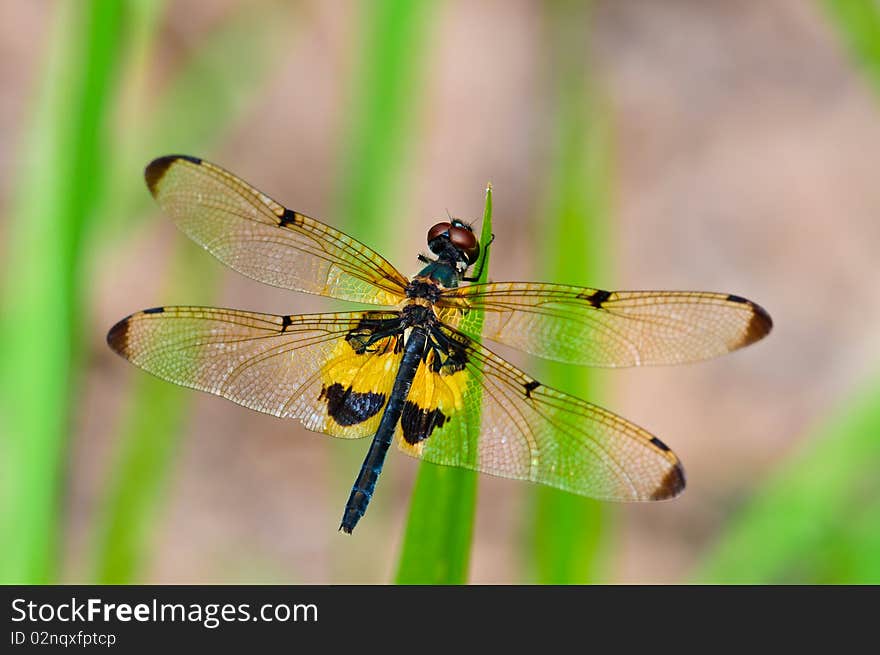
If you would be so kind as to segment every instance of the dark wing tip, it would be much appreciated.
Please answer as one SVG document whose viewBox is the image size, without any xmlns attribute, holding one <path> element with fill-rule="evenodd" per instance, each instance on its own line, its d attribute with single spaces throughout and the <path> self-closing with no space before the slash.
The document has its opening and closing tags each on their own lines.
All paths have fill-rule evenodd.
<svg viewBox="0 0 880 655">
<path fill-rule="evenodd" d="M 126 317 L 118 322 L 108 331 L 106 339 L 109 346 L 117 353 L 124 357 L 126 356 L 128 340 L 128 330 L 131 317 Z"/>
<path fill-rule="evenodd" d="M 771 330 L 773 326 L 773 322 L 768 312 L 762 307 L 755 303 L 751 303 L 754 312 L 746 333 L 747 343 L 752 343 L 766 336 Z"/>
<path fill-rule="evenodd" d="M 133 318 L 144 315 L 153 314 L 159 314 L 165 311 L 165 307 L 153 307 L 130 315 L 116 323 L 107 333 L 106 341 L 111 348 L 117 353 L 127 358 L 129 357 L 128 346 L 128 338 L 130 326 Z"/>
<path fill-rule="evenodd" d="M 155 196 L 156 194 L 158 185 L 171 164 L 178 160 L 185 160 L 199 165 L 203 161 L 199 158 L 186 155 L 168 155 L 155 159 L 149 163 L 145 169 L 144 174 L 147 185 L 151 193 Z"/>
<path fill-rule="evenodd" d="M 742 342 L 735 347 L 746 346 L 759 340 L 766 336 L 771 330 L 773 326 L 773 322 L 768 312 L 758 304 L 740 296 L 730 294 L 727 298 L 728 301 L 744 304 L 750 308 L 752 313 L 750 321 L 744 333 Z"/>
<path fill-rule="evenodd" d="M 676 461 L 671 469 L 666 474 L 658 486 L 651 495 L 651 500 L 665 500 L 674 498 L 682 493 L 686 485 L 686 480 L 684 470 L 680 462 Z"/>
</svg>

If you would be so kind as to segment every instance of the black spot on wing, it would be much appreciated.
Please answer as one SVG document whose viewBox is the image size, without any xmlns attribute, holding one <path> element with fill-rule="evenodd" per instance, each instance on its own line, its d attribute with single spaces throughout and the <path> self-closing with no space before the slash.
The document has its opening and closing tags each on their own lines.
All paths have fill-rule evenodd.
<svg viewBox="0 0 880 655">
<path fill-rule="evenodd" d="M 655 437 L 651 437 L 650 443 L 662 451 L 665 452 L 671 451 L 669 447 L 659 439 Z"/>
<path fill-rule="evenodd" d="M 594 308 L 601 308 L 603 303 L 609 299 L 611 292 L 603 290 L 597 290 L 590 294 L 582 296 L 581 297 L 589 302 Z"/>
<path fill-rule="evenodd" d="M 156 159 L 149 163 L 145 169 L 144 174 L 147 185 L 152 194 L 156 195 L 158 185 L 168 169 L 174 162 L 181 159 L 200 165 L 203 161 L 199 158 L 186 155 L 168 155 Z"/>
<path fill-rule="evenodd" d="M 531 398 L 531 392 L 540 386 L 541 382 L 540 384 L 537 380 L 532 380 L 525 384 L 524 385 L 526 398 Z"/>
<path fill-rule="evenodd" d="M 449 418 L 438 409 L 427 410 L 410 401 L 405 401 L 401 417 L 401 427 L 404 440 L 412 446 L 428 438 L 436 428 L 442 427 Z"/>
<path fill-rule="evenodd" d="M 282 326 L 281 331 L 284 332 L 291 324 L 292 326 L 292 317 L 289 315 L 285 315 L 287 316 L 282 316 Z"/>
<path fill-rule="evenodd" d="M 166 310 L 165 309 L 164 307 L 153 307 L 155 308 L 151 308 L 143 310 L 144 315 L 145 314 L 157 314 L 162 313 Z"/>
<path fill-rule="evenodd" d="M 285 208 L 284 212 L 279 219 L 279 225 L 283 227 L 289 225 L 298 225 L 302 223 L 302 218 L 295 211 Z"/>
<path fill-rule="evenodd" d="M 328 415 L 340 426 L 350 426 L 362 423 L 378 413 L 384 405 L 386 398 L 384 394 L 368 392 L 362 393 L 354 392 L 351 387 L 343 388 L 338 382 L 327 387 L 323 387 L 319 396 L 319 400 L 326 400 L 327 404 Z"/>
</svg>

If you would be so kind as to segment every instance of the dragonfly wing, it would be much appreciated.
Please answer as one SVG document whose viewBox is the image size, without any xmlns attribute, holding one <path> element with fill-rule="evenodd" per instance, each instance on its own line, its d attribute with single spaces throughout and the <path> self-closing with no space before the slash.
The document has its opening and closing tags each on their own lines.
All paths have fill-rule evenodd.
<svg viewBox="0 0 880 655">
<path fill-rule="evenodd" d="M 551 284 L 505 282 L 472 285 L 443 292 L 441 315 L 454 325 L 464 311 L 484 311 L 483 337 L 543 358 L 582 365 L 615 367 L 682 363 L 711 358 L 745 346 L 767 336 L 772 326 L 770 316 L 759 305 L 735 295 L 709 292 L 631 291 L 608 291 Z"/>
<path fill-rule="evenodd" d="M 675 454 L 656 437 L 613 413 L 556 390 L 544 386 L 465 335 L 447 326 L 439 327 L 431 339 L 439 347 L 430 352 L 418 370 L 397 429 L 397 444 L 406 454 L 439 464 L 461 467 L 503 477 L 533 481 L 589 497 L 620 501 L 660 500 L 677 496 L 685 486 L 684 470 Z M 481 426 L 479 430 L 472 430 L 473 423 Z"/>
<path fill-rule="evenodd" d="M 400 320 L 396 312 L 370 312 L 284 316 L 202 307 L 162 307 L 138 312 L 115 324 L 106 337 L 113 350 L 143 369 L 167 381 L 222 396 L 248 408 L 279 417 L 299 419 L 306 428 L 346 439 L 373 435 L 389 395 L 401 356 L 402 336 L 387 336 L 367 345 L 373 332 L 393 326 Z"/>
<path fill-rule="evenodd" d="M 158 202 L 184 232 L 230 267 L 254 279 L 275 286 L 357 302 L 387 305 L 395 305 L 405 297 L 406 278 L 376 252 L 347 235 L 303 214 L 287 209 L 234 175 L 211 163 L 187 156 L 167 156 L 152 161 L 145 170 L 146 183 Z"/>
</svg>

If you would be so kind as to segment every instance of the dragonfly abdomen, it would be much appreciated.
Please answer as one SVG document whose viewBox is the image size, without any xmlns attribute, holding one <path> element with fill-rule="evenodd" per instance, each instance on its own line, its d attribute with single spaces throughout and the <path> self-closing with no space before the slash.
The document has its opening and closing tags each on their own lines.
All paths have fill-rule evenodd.
<svg viewBox="0 0 880 655">
<path fill-rule="evenodd" d="M 404 351 L 391 394 L 370 447 L 346 504 L 340 530 L 350 534 L 367 509 L 383 466 L 388 449 L 392 442 L 396 426 L 402 415 L 406 398 L 410 390 L 418 368 L 423 359 L 427 343 L 427 334 L 424 328 L 416 327 L 412 331 L 404 347 Z"/>
</svg>

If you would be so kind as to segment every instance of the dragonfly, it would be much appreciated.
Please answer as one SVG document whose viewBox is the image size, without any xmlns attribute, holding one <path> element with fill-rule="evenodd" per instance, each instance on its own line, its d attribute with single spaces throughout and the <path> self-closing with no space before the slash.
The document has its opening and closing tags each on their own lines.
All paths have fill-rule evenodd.
<svg viewBox="0 0 880 655">
<path fill-rule="evenodd" d="M 546 283 L 476 281 L 490 244 L 482 248 L 470 224 L 451 217 L 430 227 L 426 238 L 431 255 L 419 254 L 423 268 L 409 280 L 376 251 L 337 229 L 282 205 L 223 168 L 196 157 L 175 154 L 154 159 L 145 169 L 146 185 L 161 207 L 184 233 L 238 273 L 274 286 L 383 308 L 337 313 L 279 315 L 200 306 L 165 306 L 142 310 L 119 321 L 108 331 L 107 342 L 116 353 L 158 378 L 220 396 L 258 412 L 298 420 L 309 430 L 345 439 L 373 438 L 346 503 L 339 530 L 351 534 L 368 507 L 392 441 L 404 453 L 424 461 L 548 485 L 572 493 L 609 501 L 657 501 L 677 497 L 685 487 L 685 472 L 677 455 L 656 436 L 614 413 L 539 382 L 482 344 L 485 339 L 545 359 L 579 365 L 618 367 L 685 363 L 711 358 L 758 341 L 771 331 L 772 319 L 760 305 L 735 294 L 685 291 L 614 291 Z"/>
</svg>

